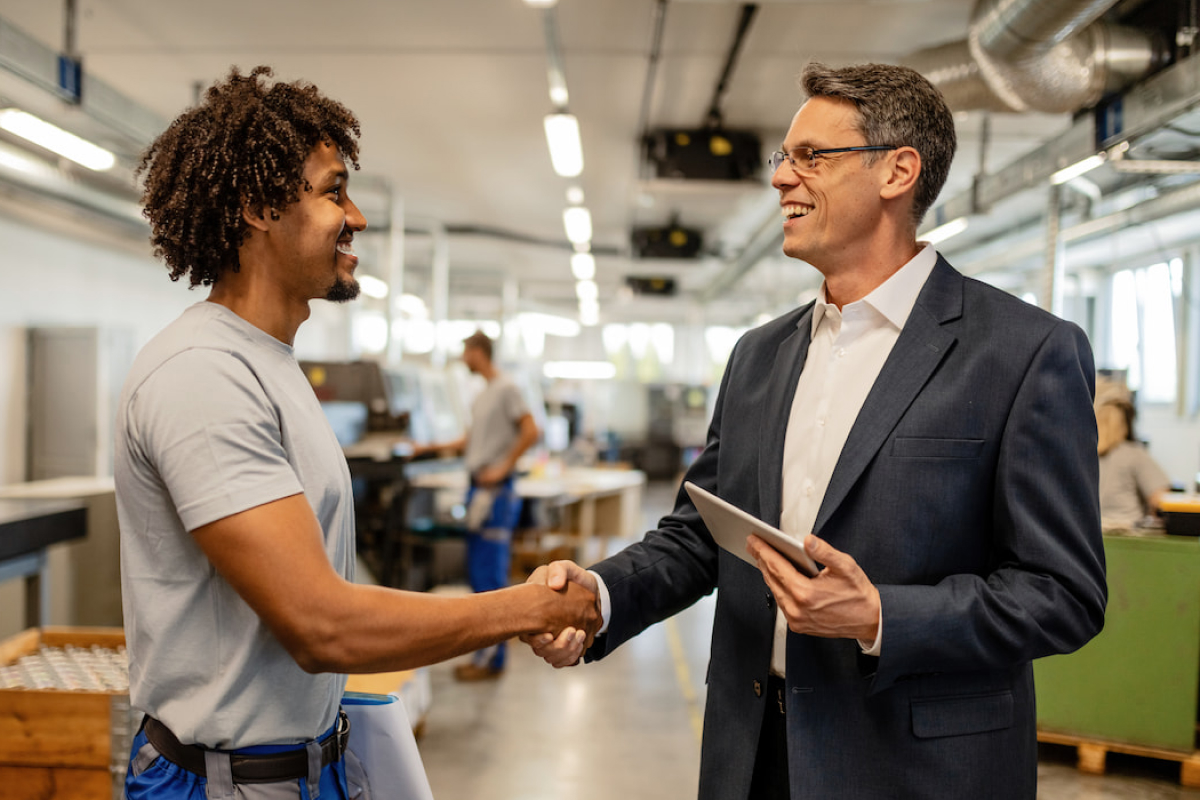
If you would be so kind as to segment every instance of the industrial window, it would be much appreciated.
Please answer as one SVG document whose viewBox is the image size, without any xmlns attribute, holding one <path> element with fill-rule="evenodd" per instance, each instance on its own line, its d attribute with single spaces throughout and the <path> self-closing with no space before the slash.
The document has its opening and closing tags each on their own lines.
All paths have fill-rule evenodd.
<svg viewBox="0 0 1200 800">
<path fill-rule="evenodd" d="M 1110 366 L 1126 370 L 1128 386 L 1138 392 L 1140 400 L 1148 402 L 1174 402 L 1177 389 L 1176 320 L 1175 308 L 1182 293 L 1183 264 L 1179 258 L 1143 268 L 1122 270 L 1111 276 L 1111 318 L 1108 362 Z"/>
</svg>

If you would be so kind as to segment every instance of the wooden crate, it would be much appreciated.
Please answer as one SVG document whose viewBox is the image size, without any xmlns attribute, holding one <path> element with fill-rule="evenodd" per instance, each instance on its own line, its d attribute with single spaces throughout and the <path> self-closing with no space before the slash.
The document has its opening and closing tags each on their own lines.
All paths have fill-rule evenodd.
<svg viewBox="0 0 1200 800">
<path fill-rule="evenodd" d="M 120 798 L 132 726 L 127 695 L 96 691 L 0 689 L 0 800 L 101 800 Z M 83 628 L 61 627 L 27 630 L 0 643 L 0 665 L 8 665 L 44 646 L 53 647 L 77 646 L 115 648 L 125 645 L 124 632 L 118 628 Z"/>
<path fill-rule="evenodd" d="M 1086 774 L 1105 775 L 1107 755 L 1112 752 L 1180 763 L 1180 782 L 1183 787 L 1200 788 L 1200 750 L 1185 752 L 1089 738 L 1038 729 L 1038 742 L 1072 746 L 1076 748 L 1078 769 Z"/>
</svg>

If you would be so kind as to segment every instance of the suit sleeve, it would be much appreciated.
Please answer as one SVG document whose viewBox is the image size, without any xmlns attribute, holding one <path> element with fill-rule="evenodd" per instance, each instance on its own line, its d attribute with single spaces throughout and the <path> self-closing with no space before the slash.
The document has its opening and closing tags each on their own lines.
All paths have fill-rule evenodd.
<svg viewBox="0 0 1200 800">
<path fill-rule="evenodd" d="M 718 547 L 681 484 L 673 512 L 659 521 L 658 528 L 646 534 L 642 541 L 591 567 L 604 581 L 610 594 L 612 614 L 607 632 L 598 637 L 585 655 L 586 662 L 602 658 L 623 643 L 652 625 L 683 610 L 714 590 L 717 581 Z M 724 374 L 709 429 L 705 448 L 686 473 L 685 478 L 716 494 L 721 420 L 725 396 L 737 354 L 736 346 Z"/>
<path fill-rule="evenodd" d="M 1034 355 L 1012 405 L 1000 445 L 993 494 L 991 545 L 995 567 L 989 575 L 950 575 L 934 585 L 880 585 L 884 638 L 871 691 L 882 691 L 902 677 L 924 673 L 1006 668 L 1046 655 L 1076 651 L 1102 629 L 1107 592 L 1098 498 L 1097 430 L 1091 404 L 1095 375 L 1090 347 L 1082 331 L 1070 323 L 1055 324 Z M 937 536 L 978 536 L 979 531 L 938 531 Z"/>
</svg>

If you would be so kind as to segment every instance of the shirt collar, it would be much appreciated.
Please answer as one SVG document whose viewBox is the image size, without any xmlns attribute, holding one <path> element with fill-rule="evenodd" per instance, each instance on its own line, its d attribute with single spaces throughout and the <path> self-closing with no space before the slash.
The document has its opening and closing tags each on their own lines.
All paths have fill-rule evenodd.
<svg viewBox="0 0 1200 800">
<path fill-rule="evenodd" d="M 899 330 L 903 328 L 921 290 L 936 264 L 937 253 L 932 244 L 922 241 L 919 252 L 884 282 L 859 301 L 873 308 Z M 812 314 L 811 332 L 814 337 L 827 310 L 834 307 L 827 301 L 826 284 L 822 283 Z"/>
</svg>

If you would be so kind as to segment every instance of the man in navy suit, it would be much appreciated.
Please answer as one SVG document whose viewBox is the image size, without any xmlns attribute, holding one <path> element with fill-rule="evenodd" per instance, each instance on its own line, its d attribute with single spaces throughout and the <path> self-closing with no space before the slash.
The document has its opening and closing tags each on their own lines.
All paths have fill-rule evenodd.
<svg viewBox="0 0 1200 800">
<path fill-rule="evenodd" d="M 817 300 L 745 334 L 730 356 L 704 451 L 686 478 L 799 539 L 823 569 L 810 579 L 757 537 L 748 542 L 758 570 L 717 547 L 686 494 L 645 539 L 588 570 L 560 561 L 533 576 L 554 586 L 573 580 L 599 592 L 606 626 L 584 654 L 588 661 L 600 659 L 631 637 L 717 588 L 700 781 L 703 800 L 797 798 L 1034 798 L 1036 791 L 1036 725 L 1032 659 L 1079 648 L 1100 630 L 1107 596 L 1098 502 L 1093 359 L 1081 329 L 956 271 L 915 232 L 945 181 L 955 148 L 953 118 L 939 92 L 913 70 L 881 64 L 831 69 L 813 63 L 802 74 L 806 100 L 772 162 L 783 218 L 785 254 L 812 264 L 825 278 Z M 585 644 L 566 632 L 526 637 L 539 654 L 558 667 L 577 662 Z"/>
</svg>

